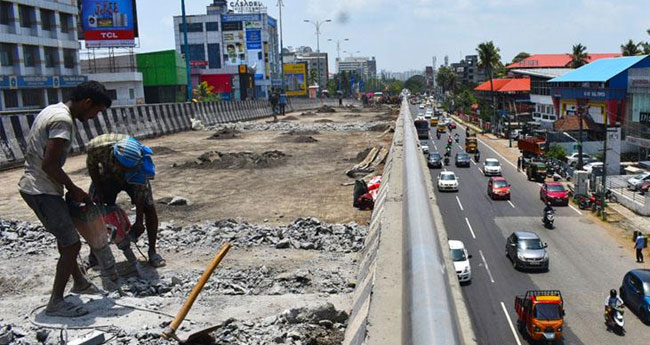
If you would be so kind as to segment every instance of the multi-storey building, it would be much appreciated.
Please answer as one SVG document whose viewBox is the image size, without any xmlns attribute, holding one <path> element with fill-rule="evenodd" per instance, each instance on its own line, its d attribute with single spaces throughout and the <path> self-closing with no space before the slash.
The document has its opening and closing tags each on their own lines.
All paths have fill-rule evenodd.
<svg viewBox="0 0 650 345">
<path fill-rule="evenodd" d="M 0 109 L 38 108 L 67 99 L 71 89 L 87 79 L 81 72 L 79 61 L 79 45 L 77 29 L 77 21 L 78 9 L 76 0 L 1 0 L 0 5 L 0 65 Z"/>
<path fill-rule="evenodd" d="M 486 80 L 487 76 L 486 71 L 478 66 L 478 55 L 467 55 L 463 61 L 462 59 L 459 63 L 452 63 L 451 66 L 452 69 L 457 75 L 460 83 L 465 84 L 479 84 Z"/>
<path fill-rule="evenodd" d="M 345 71 L 346 72 L 355 72 L 362 76 L 366 80 L 372 78 L 376 78 L 377 73 L 376 66 L 376 62 L 375 57 L 367 58 L 369 57 L 349 57 L 342 59 L 336 59 L 336 65 L 338 73 Z"/>
</svg>

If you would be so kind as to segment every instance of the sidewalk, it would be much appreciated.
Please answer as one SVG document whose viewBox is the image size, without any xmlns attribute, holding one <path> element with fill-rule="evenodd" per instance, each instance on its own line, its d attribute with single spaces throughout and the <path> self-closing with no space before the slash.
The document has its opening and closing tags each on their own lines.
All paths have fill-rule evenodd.
<svg viewBox="0 0 650 345">
<path fill-rule="evenodd" d="M 620 204 L 609 204 L 610 211 L 617 213 L 608 216 L 608 223 L 617 223 L 625 232 L 631 238 L 633 231 L 643 231 L 646 235 L 650 234 L 650 217 L 639 216 L 629 209 Z M 520 153 L 517 147 L 517 144 L 514 140 L 512 149 L 509 146 L 508 140 L 499 138 L 492 134 L 487 134 L 477 134 L 478 138 L 489 144 L 492 148 L 507 159 L 516 166 Z M 471 124 L 467 124 L 455 115 L 449 115 L 458 123 L 467 126 L 479 133 L 481 129 Z"/>
</svg>

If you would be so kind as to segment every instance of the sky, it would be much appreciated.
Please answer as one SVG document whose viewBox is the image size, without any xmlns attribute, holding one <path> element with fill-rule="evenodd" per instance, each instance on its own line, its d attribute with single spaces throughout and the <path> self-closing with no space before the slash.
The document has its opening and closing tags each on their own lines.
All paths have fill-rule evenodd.
<svg viewBox="0 0 650 345">
<path fill-rule="evenodd" d="M 620 45 L 631 39 L 635 41 L 650 41 L 648 15 L 650 8 L 650 1 L 646 0 L 284 0 L 283 15 L 284 46 L 310 46 L 316 50 L 316 36 L 314 26 L 304 20 L 333 20 L 321 26 L 320 49 L 329 53 L 331 71 L 337 52 L 335 40 L 350 39 L 341 44 L 341 55 L 368 56 L 377 58 L 377 69 L 393 71 L 422 70 L 432 63 L 432 57 L 436 55 L 439 66 L 446 54 L 450 63 L 457 62 L 466 55 L 474 54 L 478 43 L 492 40 L 499 49 L 503 62 L 510 62 L 514 56 L 523 51 L 530 53 L 569 53 L 573 44 L 581 43 L 592 53 L 620 52 Z M 173 16 L 181 13 L 180 0 L 137 0 L 140 37 L 139 53 L 174 48 Z M 211 0 L 186 0 L 186 14 L 203 14 Z M 278 18 L 277 0 L 260 0 L 266 5 L 271 16 Z"/>
</svg>

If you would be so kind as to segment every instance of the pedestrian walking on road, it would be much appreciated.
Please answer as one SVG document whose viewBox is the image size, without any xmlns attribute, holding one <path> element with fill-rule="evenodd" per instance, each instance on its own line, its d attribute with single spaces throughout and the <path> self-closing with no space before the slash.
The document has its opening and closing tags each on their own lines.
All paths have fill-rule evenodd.
<svg viewBox="0 0 650 345">
<path fill-rule="evenodd" d="M 72 293 L 82 293 L 94 290 L 92 284 L 82 273 L 76 260 L 81 247 L 80 237 L 71 217 L 68 206 L 63 197 L 65 188 L 70 198 L 77 202 L 90 202 L 89 195 L 72 181 L 66 172 L 62 169 L 76 134 L 75 119 L 84 122 L 96 117 L 98 113 L 103 111 L 111 106 L 112 101 L 105 87 L 97 81 L 88 81 L 79 85 L 74 89 L 66 102 L 48 106 L 37 115 L 31 128 L 27 140 L 24 169 L 24 174 L 19 182 L 20 195 L 40 220 L 45 230 L 55 236 L 60 257 L 57 262 L 54 282 L 50 298 L 45 311 L 46 316 L 77 317 L 87 314 L 88 310 L 82 306 L 64 300 L 65 287 L 72 275 L 73 281 Z"/>
<path fill-rule="evenodd" d="M 281 92 L 279 96 L 279 103 L 281 115 L 285 116 L 285 112 L 287 103 L 287 94 L 283 91 L 285 90 L 281 90 Z"/>
<path fill-rule="evenodd" d="M 642 263 L 644 262 L 643 251 L 642 253 L 643 250 L 646 246 L 646 238 L 643 233 L 639 232 L 636 238 L 634 247 L 636 250 L 636 259 L 637 263 Z"/>
<path fill-rule="evenodd" d="M 276 91 L 272 91 L 271 95 L 269 97 L 269 101 L 271 105 L 272 109 L 272 113 L 274 118 L 274 121 L 277 121 L 277 115 L 278 111 L 277 107 L 278 107 L 279 96 Z"/>
</svg>

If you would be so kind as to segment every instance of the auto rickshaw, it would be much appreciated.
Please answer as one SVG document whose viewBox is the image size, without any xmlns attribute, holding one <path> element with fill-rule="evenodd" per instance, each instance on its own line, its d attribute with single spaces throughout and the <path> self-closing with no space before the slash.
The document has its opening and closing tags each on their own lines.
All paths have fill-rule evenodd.
<svg viewBox="0 0 650 345">
<path fill-rule="evenodd" d="M 533 162 L 528 163 L 526 167 L 526 173 L 528 180 L 534 180 L 542 183 L 545 179 L 547 174 L 547 168 L 545 163 L 536 161 L 531 161 Z"/>
<path fill-rule="evenodd" d="M 444 133 L 446 132 L 446 128 L 444 124 L 440 123 L 437 126 L 437 132 L 440 133 Z"/>
</svg>

